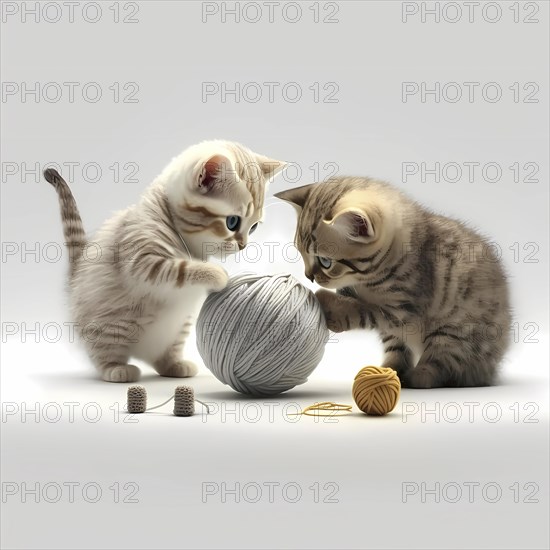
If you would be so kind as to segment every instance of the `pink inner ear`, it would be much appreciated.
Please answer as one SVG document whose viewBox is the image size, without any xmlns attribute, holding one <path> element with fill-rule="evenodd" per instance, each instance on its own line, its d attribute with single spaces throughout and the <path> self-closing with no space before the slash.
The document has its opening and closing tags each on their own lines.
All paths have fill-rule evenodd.
<svg viewBox="0 0 550 550">
<path fill-rule="evenodd" d="M 215 155 L 206 161 L 206 162 L 203 166 L 199 175 L 199 187 L 204 194 L 214 188 L 217 183 L 226 178 L 225 172 L 229 169 L 231 165 L 229 159 L 221 155 Z"/>
<path fill-rule="evenodd" d="M 362 237 L 367 237 L 371 235 L 369 225 L 367 219 L 359 214 L 351 213 L 350 217 L 352 232 L 353 236 Z"/>
</svg>

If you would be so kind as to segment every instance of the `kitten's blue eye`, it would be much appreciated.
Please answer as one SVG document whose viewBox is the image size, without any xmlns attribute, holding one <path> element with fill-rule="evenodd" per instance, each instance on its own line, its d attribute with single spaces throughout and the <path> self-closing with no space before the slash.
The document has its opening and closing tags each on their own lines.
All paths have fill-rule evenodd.
<svg viewBox="0 0 550 550">
<path fill-rule="evenodd" d="M 251 234 L 257 229 L 258 225 L 258 223 L 256 223 L 252 226 L 251 227 L 249 231 L 249 234 Z"/>
<path fill-rule="evenodd" d="M 241 219 L 239 216 L 231 215 L 233 216 L 228 216 L 226 219 L 226 224 L 227 228 L 231 231 L 235 231 L 239 228 Z"/>
<path fill-rule="evenodd" d="M 328 259 L 330 258 L 322 257 L 318 257 L 319 264 L 325 269 L 329 269 L 330 268 L 332 264 L 332 260 Z"/>
</svg>

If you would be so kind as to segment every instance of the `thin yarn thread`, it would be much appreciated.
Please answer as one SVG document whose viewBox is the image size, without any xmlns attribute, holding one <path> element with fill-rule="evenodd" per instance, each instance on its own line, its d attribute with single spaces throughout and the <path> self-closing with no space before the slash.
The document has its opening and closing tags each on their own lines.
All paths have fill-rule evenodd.
<svg viewBox="0 0 550 550">
<path fill-rule="evenodd" d="M 323 416 L 345 416 L 347 412 L 352 412 L 352 405 L 340 404 L 328 401 L 324 402 L 316 403 L 307 407 L 300 412 L 293 413 L 289 413 L 289 415 Z M 329 412 L 329 414 L 321 414 L 325 412 Z"/>
</svg>

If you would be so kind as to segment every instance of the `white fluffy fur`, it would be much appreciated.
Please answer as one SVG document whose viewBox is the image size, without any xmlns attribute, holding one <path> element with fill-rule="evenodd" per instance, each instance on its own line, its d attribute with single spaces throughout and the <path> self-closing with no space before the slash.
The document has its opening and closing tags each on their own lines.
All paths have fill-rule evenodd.
<svg viewBox="0 0 550 550">
<path fill-rule="evenodd" d="M 161 375 L 178 377 L 195 375 L 197 367 L 183 357 L 183 346 L 207 293 L 223 289 L 227 282 L 227 275 L 221 266 L 208 262 L 208 255 L 221 251 L 234 252 L 246 246 L 249 229 L 261 219 L 266 184 L 285 164 L 252 152 L 242 145 L 225 141 L 208 141 L 191 147 L 172 160 L 144 194 L 139 203 L 117 213 L 107 221 L 92 239 L 94 249 L 101 250 L 101 261 L 94 261 L 79 252 L 71 269 L 70 298 L 74 320 L 78 323 L 87 351 L 104 380 L 112 382 L 131 382 L 139 378 L 139 369 L 127 363 L 132 357 L 148 361 Z M 59 175 L 44 174 L 59 193 L 66 240 L 78 251 L 86 246 L 81 220 L 69 189 Z M 232 232 L 226 227 L 226 216 L 241 216 L 240 228 Z"/>
</svg>

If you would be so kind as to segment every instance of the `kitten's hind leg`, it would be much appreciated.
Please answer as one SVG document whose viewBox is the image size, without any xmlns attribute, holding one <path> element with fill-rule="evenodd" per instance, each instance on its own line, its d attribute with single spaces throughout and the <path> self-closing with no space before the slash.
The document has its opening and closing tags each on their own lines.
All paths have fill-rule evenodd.
<svg viewBox="0 0 550 550">
<path fill-rule="evenodd" d="M 497 363 L 490 350 L 485 350 L 480 342 L 479 335 L 474 334 L 470 336 L 462 334 L 461 331 L 450 325 L 442 326 L 424 337 L 425 348 L 415 368 L 409 370 L 404 380 L 404 387 L 424 389 L 440 387 L 474 387 L 491 385 L 494 381 Z"/>
<path fill-rule="evenodd" d="M 178 378 L 191 377 L 196 375 L 198 371 L 196 364 L 191 361 L 182 358 L 184 345 L 187 338 L 190 333 L 193 323 L 190 321 L 186 321 L 176 341 L 159 359 L 154 362 L 153 366 L 159 375 L 167 377 L 174 377 Z"/>
<path fill-rule="evenodd" d="M 140 369 L 134 365 L 128 364 L 129 356 L 129 345 L 131 341 L 132 327 L 127 323 L 107 323 L 96 326 L 94 331 L 82 330 L 81 336 L 86 344 L 89 355 L 104 381 L 119 383 L 134 382 L 140 379 Z"/>
<path fill-rule="evenodd" d="M 431 339 L 429 334 L 425 339 L 426 344 L 423 352 L 415 368 L 409 370 L 404 379 L 404 386 L 412 388 L 425 389 L 449 386 L 458 386 L 457 382 L 465 368 L 471 360 L 465 346 L 454 340 L 457 336 L 449 335 L 444 335 L 438 330 L 436 336 Z"/>
<path fill-rule="evenodd" d="M 382 342 L 384 346 L 384 361 L 381 367 L 390 368 L 396 371 L 401 381 L 413 366 L 413 355 L 411 350 L 403 341 L 403 340 L 392 334 L 386 333 L 382 335 Z"/>
<path fill-rule="evenodd" d="M 140 377 L 140 369 L 134 365 L 123 363 L 113 362 L 101 365 L 97 368 L 100 370 L 102 380 L 109 382 L 121 383 L 138 381 Z"/>
</svg>

